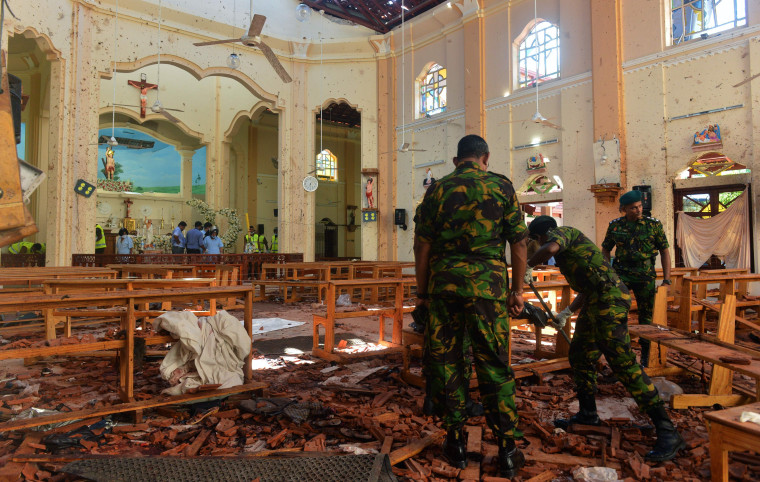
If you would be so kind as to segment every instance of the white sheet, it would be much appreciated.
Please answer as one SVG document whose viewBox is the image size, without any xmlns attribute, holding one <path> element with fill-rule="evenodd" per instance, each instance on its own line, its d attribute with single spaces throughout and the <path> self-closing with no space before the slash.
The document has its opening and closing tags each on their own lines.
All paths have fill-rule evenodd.
<svg viewBox="0 0 760 482">
<path fill-rule="evenodd" d="M 306 323 L 304 322 L 293 321 L 280 318 L 261 318 L 261 319 L 252 319 L 252 333 L 254 337 L 261 334 L 273 331 L 285 329 L 303 325 Z"/>
</svg>

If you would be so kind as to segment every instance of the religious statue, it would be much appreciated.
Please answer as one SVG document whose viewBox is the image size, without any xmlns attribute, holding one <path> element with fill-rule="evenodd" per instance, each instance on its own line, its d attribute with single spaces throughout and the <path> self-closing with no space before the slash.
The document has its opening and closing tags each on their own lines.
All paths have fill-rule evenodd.
<svg viewBox="0 0 760 482">
<path fill-rule="evenodd" d="M 149 246 L 152 247 L 153 245 L 154 240 L 153 233 L 152 220 L 148 219 L 146 224 L 145 233 L 145 246 Z"/>
<path fill-rule="evenodd" d="M 374 182 L 372 177 L 370 177 L 367 182 L 365 194 L 368 202 L 368 208 L 371 209 L 375 209 L 374 204 L 373 190 L 373 186 Z"/>
<path fill-rule="evenodd" d="M 140 118 L 144 119 L 146 117 L 147 107 L 147 94 L 148 90 L 154 89 L 159 86 L 156 84 L 151 84 L 146 81 L 147 78 L 145 73 L 142 73 L 140 81 L 128 80 L 128 85 L 132 86 L 140 90 Z"/>
<path fill-rule="evenodd" d="M 430 168 L 427 168 L 426 174 L 426 178 L 423 181 L 423 186 L 427 191 L 427 189 L 435 180 L 436 179 L 432 177 L 432 172 Z"/>
<path fill-rule="evenodd" d="M 115 169 L 115 161 L 114 156 L 115 154 L 113 148 L 110 146 L 108 146 L 105 153 L 106 157 L 104 163 L 106 178 L 109 180 L 113 180 Z"/>
<path fill-rule="evenodd" d="M 533 156 L 528 159 L 527 164 L 527 171 L 533 171 L 542 172 L 546 167 L 545 161 L 543 156 L 539 153 L 537 156 Z"/>
</svg>

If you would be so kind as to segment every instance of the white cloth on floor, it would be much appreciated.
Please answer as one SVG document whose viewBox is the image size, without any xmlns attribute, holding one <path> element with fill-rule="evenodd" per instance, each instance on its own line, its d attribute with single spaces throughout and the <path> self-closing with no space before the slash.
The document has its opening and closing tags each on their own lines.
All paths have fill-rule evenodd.
<svg viewBox="0 0 760 482">
<path fill-rule="evenodd" d="M 186 311 L 168 312 L 153 320 L 154 331 L 165 330 L 180 342 L 174 344 L 162 362 L 160 368 L 161 377 L 178 384 L 161 392 L 173 395 L 184 393 L 188 390 L 206 384 L 221 384 L 221 388 L 227 388 L 243 384 L 243 370 L 245 359 L 251 349 L 251 340 L 240 321 L 223 310 L 214 316 L 198 318 L 192 312 Z"/>
</svg>

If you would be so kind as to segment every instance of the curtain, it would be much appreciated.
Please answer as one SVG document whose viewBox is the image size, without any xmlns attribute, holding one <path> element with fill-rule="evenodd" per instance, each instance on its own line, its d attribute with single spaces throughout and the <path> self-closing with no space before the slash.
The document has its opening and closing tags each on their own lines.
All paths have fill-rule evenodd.
<svg viewBox="0 0 760 482">
<path fill-rule="evenodd" d="M 701 267 L 713 254 L 724 261 L 726 268 L 750 268 L 750 248 L 749 215 L 748 204 L 749 200 L 746 189 L 724 212 L 706 219 L 695 218 L 683 212 L 678 212 L 677 242 L 682 251 L 684 261 L 687 267 Z"/>
</svg>

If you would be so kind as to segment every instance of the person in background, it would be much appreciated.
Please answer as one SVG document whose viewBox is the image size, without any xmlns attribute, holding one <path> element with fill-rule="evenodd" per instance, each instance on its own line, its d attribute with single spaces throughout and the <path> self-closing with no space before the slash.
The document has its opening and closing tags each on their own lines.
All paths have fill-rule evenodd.
<svg viewBox="0 0 760 482">
<path fill-rule="evenodd" d="M 256 232 L 254 226 L 249 226 L 249 233 L 245 235 L 244 240 L 244 246 L 245 244 L 244 253 L 259 253 L 259 236 Z"/>
<path fill-rule="evenodd" d="M 631 300 L 629 290 L 607 261 L 598 247 L 578 229 L 567 226 L 558 227 L 555 219 L 549 216 L 538 216 L 529 225 L 530 235 L 540 243 L 541 247 L 528 261 L 527 279 L 533 266 L 545 263 L 550 257 L 555 256 L 557 266 L 577 295 L 570 305 L 556 316 L 560 330 L 576 310 L 580 309 L 568 355 L 579 403 L 579 412 L 568 419 L 554 420 L 555 427 L 567 430 L 572 424 L 601 425 L 596 406 L 597 370 L 599 358 L 603 355 L 616 377 L 630 393 L 642 412 L 650 416 L 656 428 L 657 438 L 654 448 L 644 456 L 650 462 L 660 462 L 673 459 L 686 444 L 674 426 L 655 387 L 639 363 L 631 347 L 627 321 Z"/>
<path fill-rule="evenodd" d="M 218 229 L 214 228 L 211 231 L 209 236 L 205 238 L 203 242 L 206 254 L 221 254 L 224 244 L 218 236 Z"/>
<path fill-rule="evenodd" d="M 258 245 L 259 251 L 260 253 L 264 253 L 268 252 L 269 245 L 265 235 L 263 229 L 262 229 L 258 236 L 259 236 L 258 241 Z"/>
<path fill-rule="evenodd" d="M 96 224 L 95 229 L 96 240 L 95 247 L 95 254 L 104 254 L 106 247 L 106 239 L 103 228 L 98 224 Z"/>
<path fill-rule="evenodd" d="M 210 235 L 210 231 L 212 230 L 213 226 L 213 224 L 209 222 L 205 222 L 203 226 L 204 239 Z"/>
<path fill-rule="evenodd" d="M 185 221 L 180 221 L 177 227 L 173 230 L 172 235 L 172 254 L 184 254 L 185 250 L 186 242 L 185 234 L 184 236 L 183 232 L 187 224 Z"/>
<path fill-rule="evenodd" d="M 196 221 L 193 229 L 189 230 L 186 237 L 186 252 L 189 254 L 200 254 L 202 251 L 202 244 L 204 237 L 203 225 L 200 221 Z"/>
<path fill-rule="evenodd" d="M 134 246 L 134 243 L 126 228 L 121 228 L 118 233 L 119 235 L 117 239 L 115 244 L 116 254 L 132 254 L 132 250 Z"/>
<path fill-rule="evenodd" d="M 273 253 L 277 253 L 279 248 L 278 243 L 278 229 L 276 226 L 273 231 L 273 235 L 271 245 L 271 252 Z"/>
<path fill-rule="evenodd" d="M 25 242 L 21 241 L 13 244 L 9 246 L 9 254 L 25 254 L 27 253 L 32 254 L 45 254 L 44 245 L 40 243 Z"/>
<path fill-rule="evenodd" d="M 661 221 L 643 214 L 642 195 L 640 191 L 634 190 L 623 194 L 619 200 L 619 210 L 624 215 L 611 221 L 602 244 L 602 254 L 609 263 L 611 256 L 611 251 L 615 248 L 615 256 L 612 265 L 618 275 L 636 298 L 638 309 L 638 324 L 652 325 L 656 288 L 655 284 L 656 272 L 655 265 L 658 252 L 661 257 L 664 278 L 661 285 L 670 285 L 671 261 L 668 242 Z M 649 358 L 650 342 L 640 338 L 641 352 L 640 361 L 646 368 Z"/>
</svg>

